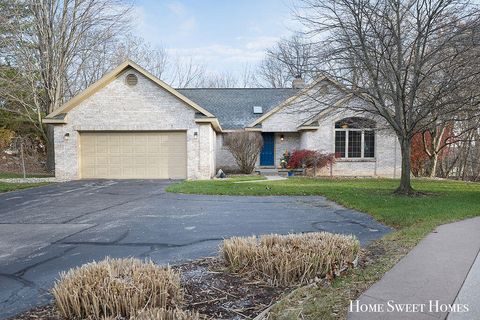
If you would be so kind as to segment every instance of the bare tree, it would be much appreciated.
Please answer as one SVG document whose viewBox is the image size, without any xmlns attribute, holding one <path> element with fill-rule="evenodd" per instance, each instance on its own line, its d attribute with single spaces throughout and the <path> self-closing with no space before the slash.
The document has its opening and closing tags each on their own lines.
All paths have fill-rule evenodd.
<svg viewBox="0 0 480 320">
<path fill-rule="evenodd" d="M 41 125 L 42 117 L 56 109 L 69 97 L 69 86 L 76 87 L 66 79 L 71 79 L 71 74 L 80 58 L 96 54 L 94 50 L 99 48 L 128 27 L 130 6 L 122 0 L 29 0 L 17 1 L 11 0 L 10 2 L 17 4 L 16 9 L 25 8 L 27 12 L 27 23 L 18 23 L 15 18 L 11 20 L 9 26 L 14 32 L 7 45 L 12 57 L 11 65 L 19 72 L 16 79 L 28 85 L 30 95 L 27 100 L 24 96 L 13 96 L 17 91 L 12 91 L 8 98 L 17 101 L 28 113 L 32 120 L 38 122 L 38 129 L 43 130 Z M 42 131 L 49 145 L 48 152 L 48 168 L 53 170 L 53 130 L 49 127 L 46 133 Z M 20 14 L 13 12 L 14 17 L 24 17 Z"/>
<path fill-rule="evenodd" d="M 298 10 L 297 15 L 307 28 L 310 35 L 316 38 L 318 51 L 316 65 L 351 88 L 351 92 L 366 102 L 348 106 L 356 111 L 370 114 L 383 118 L 396 133 L 402 151 L 402 174 L 397 193 L 413 194 L 410 178 L 410 149 L 413 136 L 439 119 L 438 115 L 442 114 L 442 121 L 459 120 L 460 108 L 471 108 L 478 113 L 478 90 L 473 90 L 472 83 L 478 82 L 478 28 L 479 22 L 477 9 L 467 1 L 453 0 L 368 0 L 364 1 L 344 0 L 301 0 L 302 10 Z"/>
<path fill-rule="evenodd" d="M 233 88 L 238 86 L 238 81 L 236 77 L 232 73 L 228 72 L 218 72 L 214 73 L 211 73 L 207 75 L 204 75 L 202 82 L 196 84 L 200 87 L 209 88 Z"/>
<path fill-rule="evenodd" d="M 308 41 L 299 34 L 297 34 L 285 39 L 281 39 L 275 46 L 267 50 L 265 59 L 261 63 L 259 67 L 259 78 L 263 81 L 265 85 L 278 88 L 290 87 L 294 78 L 302 78 L 308 82 L 315 77 L 315 67 L 312 63 L 313 57 L 313 46 L 312 42 Z"/>
<path fill-rule="evenodd" d="M 447 140 L 441 147 L 444 155 L 439 162 L 437 172 L 441 178 L 454 178 L 464 180 L 478 181 L 480 177 L 480 129 L 478 121 L 475 119 L 470 121 L 463 121 L 457 124 L 455 129 L 453 131 L 455 135 L 459 135 L 460 139 L 456 138 Z"/>
<path fill-rule="evenodd" d="M 201 87 L 205 80 L 206 69 L 205 65 L 197 61 L 192 58 L 184 58 L 176 56 L 172 61 L 172 68 L 170 74 L 166 76 L 169 81 L 170 85 L 178 88 L 197 87 Z"/>
<path fill-rule="evenodd" d="M 224 138 L 224 144 L 225 148 L 231 152 L 242 172 L 248 174 L 252 173 L 255 167 L 255 164 L 257 160 L 263 145 L 263 139 L 260 133 L 256 132 L 242 131 L 227 133 Z"/>
<path fill-rule="evenodd" d="M 116 45 L 113 60 L 116 66 L 128 59 L 131 59 L 142 66 L 144 68 L 157 77 L 161 79 L 164 75 L 167 67 L 167 63 L 168 59 L 166 51 L 162 46 L 153 47 L 142 38 L 129 34 L 121 41 Z"/>
<path fill-rule="evenodd" d="M 142 38 L 131 34 L 118 33 L 118 29 L 116 33 L 109 40 L 97 43 L 95 47 L 90 47 L 90 49 L 78 53 L 78 56 L 73 63 L 67 78 L 68 84 L 68 96 L 72 97 L 99 79 L 105 74 L 116 67 L 127 59 L 131 59 L 143 67 L 158 78 L 163 78 L 167 69 L 168 56 L 163 46 L 153 47 Z"/>
<path fill-rule="evenodd" d="M 268 55 L 276 59 L 282 63 L 292 77 L 298 77 L 305 78 L 309 76 L 309 74 L 313 72 L 313 67 L 311 63 L 313 52 L 313 44 L 305 40 L 301 35 L 297 34 L 287 39 L 282 39 L 272 48 L 266 51 Z"/>
<path fill-rule="evenodd" d="M 246 63 L 248 64 L 244 64 L 240 77 L 239 82 L 239 86 L 243 88 L 255 87 L 257 83 L 257 81 L 255 71 L 250 64 Z"/>
<path fill-rule="evenodd" d="M 258 80 L 259 85 L 264 87 L 281 88 L 290 87 L 293 78 L 287 69 L 282 62 L 273 57 L 267 55 L 262 61 L 259 66 L 258 75 Z"/>
</svg>

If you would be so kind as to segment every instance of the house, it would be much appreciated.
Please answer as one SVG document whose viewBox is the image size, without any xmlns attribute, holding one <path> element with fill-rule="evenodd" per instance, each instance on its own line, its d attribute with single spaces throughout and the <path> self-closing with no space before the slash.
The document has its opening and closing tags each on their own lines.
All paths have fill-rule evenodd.
<svg viewBox="0 0 480 320">
<path fill-rule="evenodd" d="M 75 97 L 46 117 L 43 122 L 54 126 L 55 163 L 56 177 L 64 179 L 95 178 L 207 179 L 212 177 L 218 168 L 234 170 L 236 165 L 232 156 L 223 146 L 224 135 L 236 130 L 249 130 L 261 132 L 265 144 L 258 160 L 258 167 L 276 168 L 285 150 L 310 149 L 337 154 L 337 163 L 322 174 L 337 176 L 367 176 L 396 177 L 400 172 L 400 149 L 394 134 L 387 129 L 382 129 L 382 120 L 362 116 L 344 107 L 361 101 L 348 95 L 339 84 L 326 78 L 320 79 L 312 86 L 304 88 L 301 79 L 295 79 L 293 88 L 279 89 L 246 88 L 238 89 L 174 89 L 131 61 L 126 61 Z"/>
</svg>

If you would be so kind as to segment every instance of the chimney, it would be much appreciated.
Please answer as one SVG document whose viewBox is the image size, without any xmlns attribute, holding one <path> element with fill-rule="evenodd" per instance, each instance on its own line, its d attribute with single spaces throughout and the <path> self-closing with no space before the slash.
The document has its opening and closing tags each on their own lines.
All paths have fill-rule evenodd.
<svg viewBox="0 0 480 320">
<path fill-rule="evenodd" d="M 296 75 L 293 81 L 292 82 L 292 88 L 295 89 L 301 89 L 305 88 L 305 82 L 301 75 Z"/>
</svg>

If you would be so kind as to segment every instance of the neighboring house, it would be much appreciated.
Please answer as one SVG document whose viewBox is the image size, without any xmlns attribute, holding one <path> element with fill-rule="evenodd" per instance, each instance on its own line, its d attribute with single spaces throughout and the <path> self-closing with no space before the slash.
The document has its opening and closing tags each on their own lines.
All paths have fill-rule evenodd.
<svg viewBox="0 0 480 320">
<path fill-rule="evenodd" d="M 400 153 L 395 135 L 384 127 L 380 119 L 367 119 L 344 107 L 349 104 L 364 103 L 358 99 L 349 97 L 338 84 L 326 78 L 320 79 L 310 87 L 304 89 L 300 79 L 294 80 L 294 88 L 280 89 L 245 88 L 231 89 L 174 89 L 155 77 L 133 62 L 127 61 L 45 118 L 43 122 L 54 125 L 55 167 L 57 177 L 65 179 L 94 178 L 208 179 L 212 177 L 218 168 L 234 170 L 236 165 L 232 155 L 223 146 L 223 135 L 236 130 L 249 130 L 261 132 L 264 139 L 264 146 L 257 165 L 262 168 L 276 168 L 285 150 L 310 149 L 337 154 L 337 163 L 322 174 L 338 176 L 369 176 L 396 177 L 400 172 Z"/>
</svg>

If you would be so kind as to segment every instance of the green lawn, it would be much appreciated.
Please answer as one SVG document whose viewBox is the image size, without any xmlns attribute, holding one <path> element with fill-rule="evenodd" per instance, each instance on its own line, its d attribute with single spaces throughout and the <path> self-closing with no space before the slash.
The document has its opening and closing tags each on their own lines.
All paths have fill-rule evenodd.
<svg viewBox="0 0 480 320">
<path fill-rule="evenodd" d="M 0 172 L 0 179 L 20 178 L 23 178 L 23 174 L 19 173 L 4 172 Z M 53 175 L 45 173 L 37 173 L 35 174 L 26 174 L 27 178 L 38 178 L 53 177 Z"/>
<path fill-rule="evenodd" d="M 38 183 L 12 183 L 0 182 L 0 193 L 4 192 L 17 190 L 35 187 L 41 186 L 49 184 L 44 182 Z M 23 178 L 23 174 L 14 173 L 6 172 L 0 172 L 0 179 L 2 179 Z M 27 174 L 27 178 L 38 178 L 51 177 L 51 175 L 39 173 L 40 174 Z"/>
<path fill-rule="evenodd" d="M 414 180 L 413 185 L 415 189 L 430 194 L 426 196 L 409 197 L 394 195 L 393 191 L 398 184 L 398 180 L 380 179 L 322 179 L 294 178 L 278 181 L 266 181 L 250 183 L 239 183 L 237 178 L 226 180 L 213 180 L 185 181 L 168 187 L 166 191 L 179 193 L 233 195 L 256 195 L 260 196 L 273 195 L 322 195 L 347 207 L 369 213 L 380 221 L 397 228 L 406 227 L 421 223 L 442 223 L 474 216 L 480 214 L 480 184 L 448 181 Z"/>
<path fill-rule="evenodd" d="M 364 255 L 369 257 L 363 266 L 334 281 L 331 286 L 319 288 L 313 287 L 300 288 L 282 300 L 271 312 L 270 319 L 345 319 L 349 301 L 356 298 L 387 271 L 427 234 L 438 225 L 472 217 L 480 216 L 480 184 L 454 181 L 428 180 L 413 180 L 413 187 L 427 195 L 412 197 L 394 195 L 393 192 L 398 185 L 398 180 L 382 179 L 324 179 L 292 178 L 287 180 L 277 181 L 265 181 L 249 183 L 236 183 L 237 179 L 202 181 L 186 181 L 171 186 L 166 190 L 171 192 L 231 195 L 322 195 L 344 206 L 368 213 L 378 220 L 397 229 L 396 231 L 373 243 L 367 247 Z"/>
<path fill-rule="evenodd" d="M 20 183 L 22 184 L 16 183 L 8 183 L 0 182 L 0 193 L 5 192 L 18 190 L 47 185 L 50 184 L 46 182 L 38 183 Z"/>
</svg>

